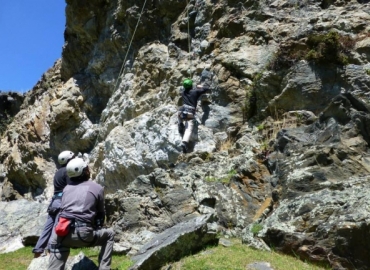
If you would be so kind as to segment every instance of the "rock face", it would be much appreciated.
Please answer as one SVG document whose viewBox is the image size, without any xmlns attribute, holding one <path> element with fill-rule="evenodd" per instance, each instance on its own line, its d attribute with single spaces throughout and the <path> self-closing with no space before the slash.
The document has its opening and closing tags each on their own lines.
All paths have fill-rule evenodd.
<svg viewBox="0 0 370 270">
<path fill-rule="evenodd" d="M 67 261 L 65 266 L 65 270 L 71 270 L 75 269 L 84 270 L 97 270 L 98 268 L 93 261 L 92 261 L 83 254 L 83 252 L 80 252 L 77 256 L 73 257 L 69 257 Z M 28 266 L 27 270 L 47 270 L 48 268 L 49 256 L 43 256 L 45 257 L 40 257 L 32 260 L 31 264 Z"/>
<path fill-rule="evenodd" d="M 0 108 L 0 112 L 1 118 L 10 117 L 14 117 L 19 111 L 24 99 L 23 95 L 15 92 L 1 92 L 0 90 L 0 104 L 1 104 Z"/>
<path fill-rule="evenodd" d="M 369 170 L 367 150 L 367 133 L 363 128 L 368 118 L 368 106 L 349 93 L 335 97 L 333 101 L 324 111 L 319 120 L 312 124 L 300 129 L 287 129 L 280 132 L 277 137 L 275 148 L 281 152 L 280 158 L 273 161 L 281 186 L 279 193 L 279 204 L 269 217 L 262 223 L 264 228 L 258 235 L 269 244 L 287 253 L 294 252 L 303 258 L 313 261 L 322 262 L 329 260 L 335 269 L 367 269 L 370 262 L 368 252 L 369 247 L 366 241 L 369 224 L 367 217 L 368 206 Z"/>
<path fill-rule="evenodd" d="M 12 120 L 15 115 L 19 112 L 24 99 L 23 95 L 13 92 L 1 92 L 0 90 L 0 134 L 1 134 L 6 131 L 7 126 Z"/>
<path fill-rule="evenodd" d="M 311 1 L 257 0 L 235 1 L 229 0 L 153 1 L 91 0 L 87 4 L 68 0 L 66 11 L 67 20 L 62 58 L 55 62 L 30 92 L 26 93 L 20 109 L 2 135 L 0 143 L 0 195 L 4 204 L 20 203 L 24 200 L 43 202 L 50 200 L 57 155 L 65 149 L 90 154 L 90 166 L 93 178 L 105 187 L 108 221 L 117 231 L 115 250 L 133 255 L 152 238 L 169 228 L 201 215 L 213 214 L 218 216 L 218 229 L 223 234 L 240 237 L 254 246 L 268 249 L 268 245 L 287 253 L 298 254 L 301 258 L 330 264 L 335 269 L 366 269 L 370 267 L 367 236 L 369 212 L 366 191 L 370 168 L 368 155 L 370 139 L 369 121 L 370 53 L 369 31 L 370 5 L 367 1 Z M 197 110 L 198 131 L 189 154 L 183 155 L 179 148 L 181 139 L 177 131 L 177 108 L 180 104 L 179 87 L 183 78 L 190 77 L 197 83 L 203 79 L 202 73 L 208 76 L 212 91 L 199 102 Z M 21 239 L 21 234 L 12 231 L 13 239 Z M 41 228 L 44 219 L 41 214 L 38 219 Z M 257 225 L 263 229 L 254 232 Z"/>
<path fill-rule="evenodd" d="M 13 251 L 36 242 L 42 231 L 42 229 L 47 217 L 46 208 L 47 210 L 47 205 L 28 201 L 23 199 L 23 200 L 12 201 L 7 203 L 3 202 L 0 202 L 0 249 L 1 253 L 5 253 Z"/>
<path fill-rule="evenodd" d="M 218 241 L 216 234 L 217 230 L 215 230 L 209 222 L 211 222 L 212 215 L 206 215 L 191 219 L 185 222 L 179 223 L 163 232 L 155 237 L 143 246 L 132 259 L 136 263 L 129 269 L 136 270 L 141 269 L 143 270 L 158 269 L 166 262 L 179 259 L 184 256 L 192 254 L 195 251 L 200 251 L 205 245 L 215 245 Z"/>
</svg>

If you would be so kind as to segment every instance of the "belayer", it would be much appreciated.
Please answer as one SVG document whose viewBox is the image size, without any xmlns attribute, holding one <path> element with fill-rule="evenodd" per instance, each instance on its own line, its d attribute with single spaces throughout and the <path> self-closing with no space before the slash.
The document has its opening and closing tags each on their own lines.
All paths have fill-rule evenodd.
<svg viewBox="0 0 370 270">
<path fill-rule="evenodd" d="M 50 203 L 47 210 L 48 214 L 48 217 L 41 234 L 36 245 L 32 251 L 34 254 L 34 258 L 40 257 L 44 252 L 47 247 L 57 215 L 60 209 L 61 201 L 64 187 L 71 182 L 67 174 L 66 167 L 69 162 L 76 156 L 72 151 L 67 150 L 62 152 L 58 156 L 58 162 L 61 167 L 57 171 L 54 176 L 53 184 L 54 186 L 54 194 Z"/>
<path fill-rule="evenodd" d="M 185 79 L 183 82 L 183 88 L 181 93 L 183 104 L 179 109 L 178 116 L 178 131 L 182 138 L 182 142 L 181 146 L 183 153 L 187 153 L 189 148 L 189 143 L 194 127 L 196 119 L 195 118 L 197 104 L 200 97 L 211 89 L 207 84 L 203 85 L 197 85 L 193 88 L 193 81 L 190 79 Z"/>
<path fill-rule="evenodd" d="M 63 270 L 69 255 L 70 248 L 101 246 L 100 252 L 98 258 L 99 266 L 99 270 L 110 270 L 114 239 L 114 231 L 109 228 L 103 228 L 105 217 L 104 192 L 104 188 L 90 179 L 90 171 L 87 163 L 81 158 L 75 158 L 68 163 L 66 169 L 71 182 L 63 189 L 63 195 L 59 213 L 57 219 L 57 225 L 55 226 L 50 239 L 50 253 L 48 270 Z"/>
</svg>

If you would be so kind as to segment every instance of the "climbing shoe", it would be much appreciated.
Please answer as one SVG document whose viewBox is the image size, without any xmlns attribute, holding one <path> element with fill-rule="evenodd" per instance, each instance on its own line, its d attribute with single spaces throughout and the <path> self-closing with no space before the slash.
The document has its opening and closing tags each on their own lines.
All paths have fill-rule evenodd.
<svg viewBox="0 0 370 270">
<path fill-rule="evenodd" d="M 182 142 L 181 149 L 182 147 L 182 151 L 184 154 L 188 152 L 188 143 L 186 142 Z"/>
<path fill-rule="evenodd" d="M 182 137 L 183 137 L 185 130 L 185 125 L 184 124 L 180 122 L 179 124 L 178 122 L 178 131 L 181 136 Z"/>
<path fill-rule="evenodd" d="M 37 258 L 47 256 L 47 251 L 46 250 L 43 252 L 35 252 L 34 254 L 34 258 Z"/>
</svg>

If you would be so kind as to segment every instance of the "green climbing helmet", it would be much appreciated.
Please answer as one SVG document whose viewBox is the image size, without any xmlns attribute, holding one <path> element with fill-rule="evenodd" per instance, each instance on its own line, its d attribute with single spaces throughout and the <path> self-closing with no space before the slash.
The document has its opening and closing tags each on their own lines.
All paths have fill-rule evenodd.
<svg viewBox="0 0 370 270">
<path fill-rule="evenodd" d="M 193 81 L 190 79 L 185 79 L 183 82 L 183 87 L 186 89 L 191 89 L 193 85 Z"/>
</svg>

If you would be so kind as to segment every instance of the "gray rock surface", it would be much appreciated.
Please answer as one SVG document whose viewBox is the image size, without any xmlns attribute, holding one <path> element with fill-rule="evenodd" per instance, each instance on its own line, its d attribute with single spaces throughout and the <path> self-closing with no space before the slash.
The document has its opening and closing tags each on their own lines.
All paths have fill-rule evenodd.
<svg viewBox="0 0 370 270">
<path fill-rule="evenodd" d="M 223 235 L 239 237 L 252 246 L 268 249 L 263 243 L 288 253 L 293 251 L 303 259 L 327 263 L 337 269 L 368 269 L 370 264 L 367 243 L 359 240 L 367 237 L 367 179 L 370 173 L 369 160 L 370 131 L 369 126 L 369 33 L 370 7 L 368 1 L 289 1 L 279 0 L 257 1 L 179 1 L 169 0 L 148 2 L 138 23 L 144 1 L 92 0 L 87 3 L 67 0 L 65 42 L 62 55 L 25 96 L 19 111 L 9 124 L 0 139 L 0 194 L 3 204 L 22 213 L 23 209 L 14 207 L 13 201 L 23 205 L 25 199 L 47 203 L 52 194 L 52 179 L 55 172 L 57 155 L 65 149 L 89 154 L 92 177 L 106 188 L 107 224 L 112 225 L 117 233 L 115 249 L 121 253 L 134 254 L 156 235 L 180 223 L 200 215 L 218 215 L 217 225 Z M 179 147 L 181 139 L 177 131 L 176 109 L 180 106 L 179 87 L 184 77 L 190 77 L 197 83 L 202 80 L 202 73 L 213 74 L 209 80 L 213 90 L 198 103 L 198 133 L 189 154 L 181 155 Z M 33 215 L 33 222 L 44 224 L 44 214 L 41 210 Z M 8 236 L 7 241 L 21 242 L 26 233 Z M 251 233 L 250 225 L 258 223 L 264 228 L 257 234 Z M 4 230 L 8 230 L 13 219 L 7 218 L 2 223 Z M 21 215 L 20 223 L 26 223 L 29 217 Z"/>
<path fill-rule="evenodd" d="M 14 92 L 4 92 L 0 91 L 0 115 L 3 120 L 6 117 L 14 117 L 19 111 L 24 99 L 24 95 Z"/>
<path fill-rule="evenodd" d="M 79 254 L 73 257 L 69 257 L 67 261 L 65 266 L 65 270 L 76 270 L 74 269 L 83 270 L 97 270 L 98 266 L 95 265 L 95 263 L 85 256 L 83 252 L 80 252 Z M 30 264 L 27 269 L 28 270 L 47 270 L 48 268 L 49 256 L 44 256 L 32 260 Z"/>
<path fill-rule="evenodd" d="M 14 251 L 26 245 L 31 245 L 36 244 L 38 237 L 41 233 L 47 217 L 46 208 L 47 210 L 47 205 L 25 200 L 16 200 L 18 201 L 4 202 L 0 202 L 0 252 L 3 253 Z"/>
<path fill-rule="evenodd" d="M 169 261 L 178 259 L 184 256 L 192 254 L 192 252 L 201 250 L 204 246 L 216 244 L 218 243 L 217 235 L 217 231 L 214 230 L 207 224 L 213 221 L 212 215 L 204 215 L 179 223 L 157 235 L 142 247 L 132 258 L 134 265 L 130 269 L 135 270 L 141 269 L 143 270 L 158 269 Z"/>
<path fill-rule="evenodd" d="M 272 268 L 270 263 L 266 262 L 254 262 L 256 263 L 248 264 L 246 269 L 249 270 L 272 270 L 275 268 Z"/>
</svg>

